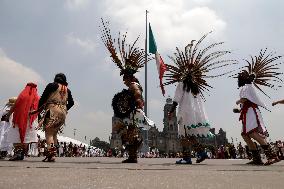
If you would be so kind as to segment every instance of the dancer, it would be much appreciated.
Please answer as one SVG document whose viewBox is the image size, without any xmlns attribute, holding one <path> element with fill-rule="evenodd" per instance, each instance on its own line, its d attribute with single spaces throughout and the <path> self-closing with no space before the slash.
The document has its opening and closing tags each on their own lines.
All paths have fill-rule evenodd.
<svg viewBox="0 0 284 189">
<path fill-rule="evenodd" d="M 44 114 L 43 117 L 39 117 L 39 125 L 45 132 L 46 141 L 47 145 L 47 153 L 45 158 L 43 161 L 51 162 L 55 161 L 56 150 L 57 140 L 57 134 L 63 130 L 62 126 L 65 124 L 65 120 L 66 118 L 67 112 L 74 104 L 73 98 L 70 89 L 67 87 L 68 85 L 65 74 L 59 73 L 55 75 L 54 82 L 47 85 L 40 99 L 38 109 L 39 112 L 44 110 Z"/>
<path fill-rule="evenodd" d="M 275 88 L 279 86 L 269 83 L 272 81 L 279 82 L 283 81 L 277 76 L 282 74 L 274 70 L 279 69 L 274 61 L 275 61 L 281 58 L 281 56 L 274 56 L 274 53 L 270 53 L 266 54 L 267 49 L 263 49 L 265 50 L 261 50 L 259 56 L 251 57 L 251 61 L 247 60 L 248 65 L 243 67 L 244 69 L 234 76 L 238 78 L 238 86 L 240 89 L 240 98 L 235 104 L 240 105 L 241 109 L 234 109 L 233 111 L 236 113 L 240 113 L 240 121 L 242 121 L 242 132 L 241 134 L 244 140 L 247 144 L 249 149 L 252 154 L 252 160 L 247 164 L 259 165 L 263 165 L 263 164 L 260 154 L 260 150 L 257 146 L 252 139 L 254 139 L 263 149 L 266 156 L 267 160 L 264 165 L 270 165 L 279 161 L 280 161 L 268 142 L 267 141 L 268 133 L 266 128 L 259 108 L 261 107 L 267 110 L 266 106 L 261 100 L 255 91 L 255 87 L 267 96 L 267 94 L 259 86 L 266 86 L 271 88 Z"/>
<path fill-rule="evenodd" d="M 144 106 L 144 101 L 142 95 L 143 90 L 138 80 L 134 75 L 141 68 L 144 66 L 144 61 L 145 51 L 135 46 L 138 39 L 138 37 L 133 44 L 126 44 L 126 34 L 122 36 L 122 41 L 119 35 L 118 42 L 119 55 L 114 45 L 115 41 L 112 37 L 110 31 L 108 27 L 108 23 L 102 20 L 102 26 L 101 30 L 103 43 L 104 43 L 111 55 L 112 61 L 120 68 L 120 73 L 123 77 L 124 84 L 129 88 L 125 89 L 115 95 L 112 101 L 112 104 L 115 116 L 121 120 L 116 124 L 117 132 L 121 134 L 122 143 L 125 145 L 129 155 L 128 159 L 124 160 L 123 163 L 137 163 L 137 151 L 140 146 L 142 142 L 142 139 L 139 132 L 140 128 L 146 125 L 153 125 L 153 122 L 147 118 L 142 110 Z"/>
<path fill-rule="evenodd" d="M 203 92 L 209 90 L 207 89 L 212 87 L 207 83 L 206 78 L 218 77 L 227 73 L 211 76 L 207 73 L 222 67 L 237 63 L 233 60 L 224 60 L 219 58 L 230 53 L 229 51 L 218 50 L 216 51 L 210 51 L 219 45 L 223 44 L 223 42 L 212 44 L 201 50 L 199 47 L 208 34 L 205 34 L 196 44 L 194 39 L 186 48 L 184 52 L 177 48 L 177 51 L 171 59 L 175 65 L 166 64 L 168 70 L 164 77 L 168 81 L 163 84 L 166 85 L 178 83 L 176 89 L 172 107 L 169 113 L 169 117 L 171 118 L 175 112 L 177 106 L 179 106 L 178 113 L 179 134 L 182 148 L 183 148 L 183 158 L 175 163 L 180 164 L 191 164 L 191 146 L 197 154 L 197 158 L 196 163 L 199 163 L 205 160 L 207 156 L 203 145 L 198 142 L 198 138 L 212 137 L 213 135 L 210 131 L 210 125 L 205 110 L 203 101 L 204 97 Z"/>
<path fill-rule="evenodd" d="M 31 112 L 37 109 L 39 98 L 37 91 L 37 85 L 34 83 L 28 83 L 24 89 L 19 95 L 14 105 L 10 108 L 9 112 L 2 116 L 2 120 L 9 122 L 11 114 L 13 114 L 12 125 L 7 134 L 7 142 L 13 143 L 14 149 L 14 156 L 8 160 L 13 161 L 23 160 L 25 155 L 27 152 L 28 143 L 37 142 L 36 124 L 35 121 L 37 117 L 37 114 L 31 115 Z"/>
<path fill-rule="evenodd" d="M 7 140 L 7 136 L 8 132 L 11 127 L 11 121 L 9 120 L 8 122 L 3 120 L 3 122 L 1 119 L 0 126 L 0 159 L 4 159 L 8 154 L 12 150 L 13 144 L 8 142 Z M 0 116 L 7 114 L 11 108 L 15 103 L 17 98 L 15 97 L 11 97 L 13 98 L 10 98 L 0 113 L 2 114 Z"/>
</svg>

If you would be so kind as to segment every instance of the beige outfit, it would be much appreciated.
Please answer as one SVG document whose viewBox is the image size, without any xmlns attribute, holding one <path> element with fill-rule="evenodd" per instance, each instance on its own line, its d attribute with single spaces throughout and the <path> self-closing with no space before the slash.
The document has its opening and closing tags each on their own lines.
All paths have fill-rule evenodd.
<svg viewBox="0 0 284 189">
<path fill-rule="evenodd" d="M 46 112 L 44 116 L 43 125 L 44 130 L 47 128 L 53 128 L 59 131 L 63 128 L 60 127 L 65 124 L 65 120 L 67 113 L 67 106 L 66 108 L 68 94 L 66 86 L 59 84 L 58 83 L 59 86 L 57 90 L 50 95 L 47 101 L 46 106 L 45 108 Z"/>
</svg>

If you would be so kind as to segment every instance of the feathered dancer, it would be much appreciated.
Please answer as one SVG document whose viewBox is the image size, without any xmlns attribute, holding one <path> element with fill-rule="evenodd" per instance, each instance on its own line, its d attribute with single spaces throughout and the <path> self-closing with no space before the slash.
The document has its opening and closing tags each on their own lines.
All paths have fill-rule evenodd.
<svg viewBox="0 0 284 189">
<path fill-rule="evenodd" d="M 101 39 L 110 53 L 110 58 L 111 56 L 113 62 L 117 65 L 120 70 L 120 75 L 122 75 L 124 83 L 128 88 L 123 90 L 115 95 L 112 101 L 113 111 L 114 109 L 114 114 L 119 120 L 115 127 L 119 131 L 123 130 L 125 131 L 122 135 L 122 140 L 123 144 L 125 144 L 129 154 L 129 158 L 123 161 L 123 163 L 137 163 L 137 150 L 142 142 L 142 140 L 138 134 L 138 127 L 145 127 L 145 125 L 153 125 L 154 123 L 146 117 L 143 111 L 144 103 L 142 95 L 143 90 L 138 80 L 134 75 L 139 69 L 143 67 L 145 62 L 145 50 L 139 48 L 135 46 L 139 38 L 138 36 L 132 44 L 127 44 L 126 41 L 127 33 L 121 36 L 120 32 L 117 40 L 112 37 L 109 27 L 109 22 L 104 22 L 102 18 L 101 34 L 102 33 Z M 149 61 L 152 58 L 148 58 Z"/>
<path fill-rule="evenodd" d="M 204 98 L 205 100 L 204 92 L 208 92 L 212 86 L 208 84 L 207 79 L 209 78 L 218 77 L 230 73 L 230 71 L 220 73 L 225 67 L 237 63 L 237 61 L 230 59 L 224 59 L 224 56 L 230 54 L 230 51 L 226 50 L 216 50 L 217 47 L 221 46 L 223 42 L 214 43 L 210 44 L 204 48 L 201 47 L 202 43 L 209 33 L 202 36 L 199 41 L 192 40 L 190 44 L 185 47 L 183 51 L 176 47 L 176 53 L 169 58 L 173 61 L 174 65 L 167 64 L 168 72 L 166 72 L 165 77 L 166 81 L 163 85 L 168 85 L 178 83 L 173 101 L 173 105 L 169 113 L 170 118 L 171 118 L 178 104 L 179 106 L 178 114 L 179 134 L 182 139 L 182 147 L 187 148 L 183 144 L 195 143 L 195 146 L 199 146 L 198 149 L 195 149 L 198 153 L 197 163 L 201 162 L 207 157 L 203 147 L 195 139 L 200 138 L 210 137 L 214 135 L 210 132 L 210 127 L 203 103 Z M 190 154 L 185 150 L 184 150 L 184 158 L 176 163 L 191 163 Z M 219 74 L 211 75 L 211 71 L 218 70 Z M 189 142 L 184 142 L 184 140 L 189 140 Z"/>
<path fill-rule="evenodd" d="M 241 68 L 241 72 L 234 74 L 233 77 L 238 78 L 239 83 L 240 87 L 244 85 L 248 82 L 253 83 L 254 86 L 264 94 L 269 97 L 264 91 L 261 87 L 261 86 L 276 89 L 280 87 L 283 81 L 279 76 L 280 75 L 284 73 L 278 72 L 276 71 L 280 69 L 277 66 L 281 64 L 283 62 L 275 62 L 279 59 L 283 57 L 281 56 L 275 56 L 275 52 L 273 52 L 267 53 L 267 48 L 263 49 L 265 50 L 261 49 L 259 55 L 257 56 L 252 56 L 251 55 L 250 60 L 245 60 L 247 64 L 247 65 Z M 244 83 L 241 82 L 246 82 Z"/>
<path fill-rule="evenodd" d="M 120 70 L 120 75 L 134 75 L 137 71 L 138 73 L 139 69 L 143 67 L 145 63 L 145 50 L 140 48 L 136 47 L 139 37 L 137 37 L 133 44 L 127 44 L 126 42 L 127 32 L 121 36 L 120 31 L 119 33 L 119 37 L 116 39 L 112 37 L 109 26 L 109 22 L 105 22 L 101 18 L 102 24 L 100 28 L 101 30 L 101 38 L 104 44 L 110 53 L 110 57 L 111 57 L 113 62 L 117 65 Z M 147 61 L 147 62 L 153 58 L 149 57 Z"/>
<path fill-rule="evenodd" d="M 241 71 L 233 76 L 238 78 L 238 86 L 240 89 L 240 98 L 235 104 L 240 105 L 241 109 L 234 109 L 233 111 L 236 113 L 240 113 L 240 117 L 239 120 L 242 121 L 242 131 L 241 135 L 247 144 L 252 154 L 252 161 L 247 164 L 263 165 L 259 151 L 252 139 L 256 140 L 264 150 L 265 154 L 267 158 L 265 165 L 269 165 L 278 162 L 279 160 L 276 154 L 272 151 L 270 146 L 267 141 L 268 133 L 263 121 L 259 106 L 267 109 L 264 103 L 260 99 L 255 90 L 256 87 L 259 90 L 264 94 L 268 96 L 262 87 L 266 87 L 274 89 L 280 88 L 283 80 L 279 77 L 282 73 L 278 72 L 278 65 L 282 63 L 277 61 L 283 56 L 278 56 L 273 52 L 267 53 L 267 48 L 261 50 L 258 56 L 251 56 L 250 60 L 245 60 L 247 65 L 241 68 Z"/>
</svg>

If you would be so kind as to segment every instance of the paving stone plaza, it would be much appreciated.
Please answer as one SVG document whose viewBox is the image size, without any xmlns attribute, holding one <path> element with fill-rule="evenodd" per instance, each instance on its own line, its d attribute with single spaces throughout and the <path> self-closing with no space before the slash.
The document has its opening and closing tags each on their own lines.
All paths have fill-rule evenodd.
<svg viewBox="0 0 284 189">
<path fill-rule="evenodd" d="M 218 159 L 206 160 L 200 164 L 186 165 L 178 165 L 174 164 L 176 159 L 163 158 L 139 159 L 138 164 L 122 164 L 120 158 L 107 158 L 103 157 L 93 158 L 57 158 L 56 163 L 45 163 L 41 162 L 41 158 L 35 158 L 28 158 L 23 161 L 12 162 L 4 160 L 0 161 L 0 189 L 6 189 L 19 188 L 23 189 L 42 188 L 67 189 L 103 188 L 101 189 L 152 188 L 159 188 L 163 189 L 170 188 L 196 188 L 205 189 L 230 188 L 247 189 L 251 188 L 262 189 L 279 189 L 284 188 L 283 179 L 284 181 L 284 161 L 270 166 L 256 166 L 244 165 L 249 160 L 222 160 Z"/>
</svg>

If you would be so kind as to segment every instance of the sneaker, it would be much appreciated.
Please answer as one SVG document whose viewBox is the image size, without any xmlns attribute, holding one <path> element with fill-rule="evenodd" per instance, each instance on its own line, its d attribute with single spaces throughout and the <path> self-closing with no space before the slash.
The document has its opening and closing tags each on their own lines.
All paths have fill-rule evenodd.
<svg viewBox="0 0 284 189">
<path fill-rule="evenodd" d="M 15 154 L 14 156 L 9 159 L 9 161 L 16 161 L 23 160 L 24 159 L 24 155 L 22 154 Z"/>
<path fill-rule="evenodd" d="M 197 156 L 196 163 L 200 163 L 206 159 L 207 158 L 209 157 L 207 156 L 206 152 L 203 151 L 203 152 L 197 154 Z"/>
<path fill-rule="evenodd" d="M 177 161 L 176 160 L 176 164 L 192 164 L 191 158 L 187 158 L 189 159 L 181 159 Z"/>
<path fill-rule="evenodd" d="M 137 159 L 125 159 L 127 160 L 123 160 L 122 163 L 137 163 L 138 162 Z"/>
<path fill-rule="evenodd" d="M 282 161 L 280 159 L 276 157 L 277 158 L 272 159 L 268 159 L 267 162 L 266 162 L 263 164 L 267 166 L 268 165 L 272 165 L 272 164 Z"/>
</svg>

